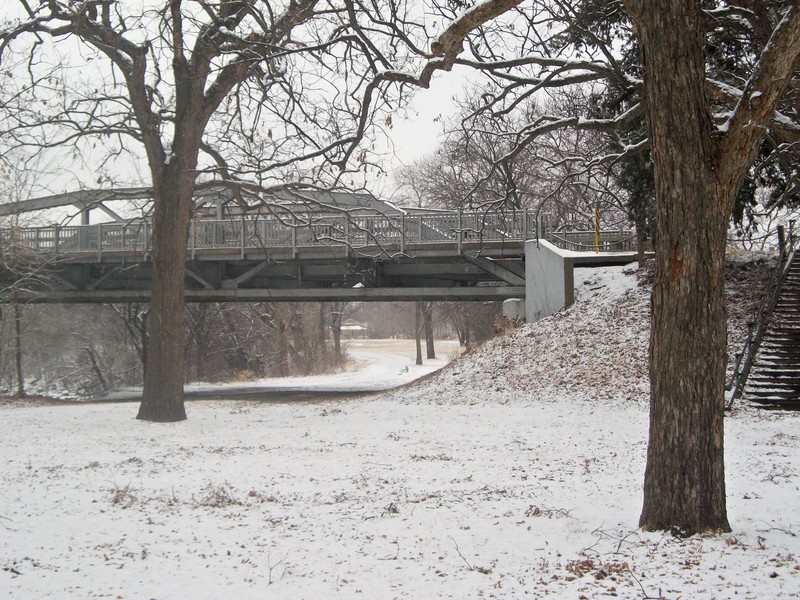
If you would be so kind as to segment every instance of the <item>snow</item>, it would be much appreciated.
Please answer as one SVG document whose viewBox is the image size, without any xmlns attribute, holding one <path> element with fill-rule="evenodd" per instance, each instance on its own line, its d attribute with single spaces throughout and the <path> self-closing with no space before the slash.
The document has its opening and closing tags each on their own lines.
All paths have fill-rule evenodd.
<svg viewBox="0 0 800 600">
<path fill-rule="evenodd" d="M 798 415 L 738 407 L 726 420 L 727 490 L 732 534 L 681 539 L 666 533 L 645 533 L 637 528 L 646 448 L 648 287 L 627 267 L 576 270 L 576 304 L 570 309 L 482 345 L 435 373 L 395 391 L 351 399 L 314 402 L 205 401 L 188 403 L 189 421 L 172 425 L 136 422 L 131 404 L 0 405 L 0 533 L 0 598 L 541 598 L 794 598 L 800 593 L 800 517 L 796 511 L 800 470 Z M 738 271 L 728 297 L 750 304 L 756 269 Z M 377 358 L 355 373 L 363 385 L 389 378 L 389 361 Z M 744 322 L 746 309 L 731 310 L 735 327 Z"/>
</svg>

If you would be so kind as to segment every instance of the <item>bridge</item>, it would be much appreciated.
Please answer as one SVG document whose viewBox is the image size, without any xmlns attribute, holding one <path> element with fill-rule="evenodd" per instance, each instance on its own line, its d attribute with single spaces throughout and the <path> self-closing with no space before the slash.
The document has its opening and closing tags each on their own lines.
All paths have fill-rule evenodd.
<svg viewBox="0 0 800 600">
<path fill-rule="evenodd" d="M 532 211 L 409 211 L 341 210 L 335 213 L 300 212 L 275 207 L 265 214 L 244 213 L 224 218 L 211 218 L 199 211 L 188 232 L 185 295 L 187 301 L 365 301 L 408 300 L 498 300 L 526 297 L 525 241 L 535 239 L 544 226 Z M 151 274 L 150 239 L 152 224 L 147 219 L 116 219 L 108 223 L 0 228 L 0 247 L 4 255 L 0 280 L 0 302 L 75 303 L 149 302 Z M 622 254 L 631 261 L 633 237 L 629 232 L 573 232 L 547 235 L 557 246 L 593 250 L 594 262 L 618 262 Z M 101 205 L 106 213 L 119 217 Z"/>
</svg>

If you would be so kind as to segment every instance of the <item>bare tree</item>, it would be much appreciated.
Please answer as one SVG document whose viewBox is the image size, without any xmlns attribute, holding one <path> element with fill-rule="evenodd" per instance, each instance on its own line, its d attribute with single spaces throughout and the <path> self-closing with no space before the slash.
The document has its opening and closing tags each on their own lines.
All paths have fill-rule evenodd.
<svg viewBox="0 0 800 600">
<path fill-rule="evenodd" d="M 613 81 L 626 97 L 626 109 L 615 115 L 544 114 L 518 128 L 512 149 L 494 163 L 499 169 L 541 136 L 564 127 L 619 135 L 619 150 L 596 160 L 615 161 L 649 148 L 653 155 L 657 237 L 650 362 L 651 382 L 651 421 L 642 526 L 650 529 L 679 528 L 687 532 L 729 529 L 725 507 L 722 423 L 725 347 L 722 271 L 727 228 L 736 194 L 768 128 L 773 138 L 797 143 L 797 123 L 776 110 L 795 71 L 800 45 L 800 5 L 794 0 L 761 3 L 631 0 L 620 2 L 537 0 L 485 0 L 464 11 L 462 1 L 435 6 L 446 26 L 427 52 L 406 32 L 414 23 L 391 2 L 384 7 L 345 2 L 341 7 L 310 1 L 291 1 L 273 14 L 269 4 L 234 1 L 211 4 L 198 1 L 191 12 L 175 0 L 156 11 L 125 17 L 117 3 L 48 2 L 0 35 L 0 55 L 8 66 L 11 46 L 26 38 L 28 51 L 15 62 L 28 72 L 23 84 L 3 87 L 4 104 L 19 121 L 3 133 L 45 145 L 68 143 L 86 134 L 133 137 L 145 147 L 155 200 L 153 250 L 154 261 L 153 338 L 140 418 L 159 420 L 182 420 L 182 350 L 183 266 L 192 195 L 200 174 L 215 175 L 246 191 L 245 177 L 260 188 L 277 175 L 306 176 L 297 166 L 300 158 L 325 158 L 315 176 L 334 169 L 337 182 L 350 157 L 367 162 L 357 143 L 388 83 L 426 87 L 435 71 L 461 65 L 482 71 L 499 92 L 486 95 L 483 110 L 500 117 L 542 90 L 581 84 L 603 85 Z M 42 70 L 43 38 L 74 36 L 108 59 L 124 83 L 98 99 L 96 92 L 61 102 L 73 88 L 64 86 L 42 95 L 42 87 L 60 79 L 58 69 Z M 734 86 L 707 76 L 705 53 L 710 32 L 742 19 L 766 41 L 752 46 L 752 68 Z M 641 74 L 624 67 L 614 49 L 614 29 L 583 27 L 578 10 L 586 6 L 626 11 L 642 52 Z M 326 94 L 305 94 L 313 105 L 301 104 L 296 91 L 300 81 L 295 76 L 312 63 L 332 75 L 356 55 L 362 60 L 347 64 L 351 89 L 336 96 L 340 104 L 318 103 Z M 392 58 L 401 45 L 427 60 L 417 73 L 398 70 Z M 228 155 L 265 158 L 231 171 Z M 269 110 L 279 125 L 264 132 L 257 116 Z M 632 125 L 646 115 L 646 137 L 632 135 Z M 374 39 L 383 33 L 399 44 L 379 45 Z M 580 37 L 567 35 L 575 22 L 582 28 Z M 344 116 L 354 116 L 354 126 L 345 132 Z M 318 75 L 315 83 L 323 87 L 330 81 Z M 327 133 L 318 140 L 307 129 Z M 305 93 L 315 85 L 305 77 Z M 209 161 L 199 161 L 201 147 Z"/>
<path fill-rule="evenodd" d="M 497 91 L 485 94 L 482 111 L 502 118 L 538 92 L 577 85 L 613 86 L 618 90 L 621 110 L 613 114 L 544 114 L 518 128 L 513 148 L 494 163 L 497 170 L 546 133 L 566 128 L 601 132 L 618 138 L 618 150 L 595 158 L 594 163 L 619 161 L 649 149 L 653 158 L 657 265 L 653 295 L 652 331 L 650 349 L 651 403 L 650 439 L 641 525 L 648 529 L 677 529 L 688 532 L 729 530 L 725 506 L 723 427 L 725 356 L 725 319 L 722 282 L 726 234 L 736 196 L 768 129 L 772 138 L 796 144 L 800 130 L 795 120 L 780 111 L 788 82 L 795 76 L 800 44 L 800 7 L 796 0 L 761 3 L 688 1 L 680 3 L 631 0 L 618 1 L 533 1 L 480 28 L 468 38 L 467 53 L 453 62 L 483 71 Z M 732 84 L 707 75 L 707 42 L 714 32 L 733 23 L 743 23 L 754 41 L 750 48 L 751 67 Z M 629 38 L 641 49 L 642 62 L 630 69 L 614 48 L 620 28 L 636 35 Z M 609 27 L 596 26 L 600 21 L 582 19 L 584 11 L 617 12 L 622 18 Z M 646 128 L 634 127 L 644 116 Z M 788 93 L 797 93 L 793 82 Z"/>
<path fill-rule="evenodd" d="M 0 238 L 0 292 L 9 299 L 12 308 L 11 315 L 14 367 L 17 394 L 20 398 L 26 395 L 23 368 L 24 316 L 23 305 L 18 298 L 28 292 L 53 284 L 53 276 L 51 270 L 53 259 L 39 255 L 15 236 L 16 228 L 6 230 L 9 235 Z"/>
<path fill-rule="evenodd" d="M 137 418 L 158 421 L 183 420 L 183 295 L 186 242 L 193 206 L 192 196 L 199 186 L 225 182 L 243 202 L 246 192 L 341 183 L 351 160 L 359 170 L 369 167 L 368 149 L 360 145 L 369 125 L 392 100 L 387 91 L 392 84 L 426 86 L 436 69 L 449 68 L 468 30 L 519 2 L 503 0 L 471 12 L 470 18 L 444 31 L 419 76 L 405 71 L 404 55 L 427 57 L 428 33 L 403 4 L 344 1 L 292 0 L 279 4 L 238 0 L 184 2 L 173 0 L 140 8 L 121 3 L 74 0 L 40 3 L 34 10 L 23 0 L 18 4 L 19 17 L 0 30 L 0 58 L 5 74 L 14 75 L 14 85 L 3 86 L 2 99 L 6 120 L 1 134 L 18 145 L 43 149 L 67 146 L 91 154 L 92 139 L 111 146 L 110 157 L 131 151 L 130 139 L 144 150 L 154 198 L 152 248 L 153 273 L 149 344 L 143 398 Z M 57 53 L 53 42 L 73 43 L 73 59 L 84 57 L 100 70 L 93 81 L 71 80 L 69 65 Z"/>
<path fill-rule="evenodd" d="M 413 204 L 427 207 L 481 209 L 526 208 L 547 214 L 553 229 L 582 229 L 593 227 L 595 205 L 600 203 L 603 228 L 621 228 L 628 220 L 624 194 L 616 180 L 615 164 L 586 168 L 592 159 L 607 151 L 610 139 L 604 132 L 563 128 L 547 132 L 516 152 L 519 128 L 541 116 L 562 110 L 572 113 L 588 109 L 593 96 L 588 90 L 578 87 L 551 91 L 552 97 L 542 101 L 528 100 L 518 114 L 504 115 L 501 119 L 484 110 L 472 92 L 460 104 L 463 116 L 452 119 L 443 142 L 435 152 L 399 170 L 394 176 L 402 196 Z"/>
<path fill-rule="evenodd" d="M 651 349 L 651 423 L 643 509 L 640 524 L 647 529 L 683 528 L 688 532 L 729 529 L 725 504 L 722 415 L 726 361 L 725 350 L 726 337 L 723 282 L 726 233 L 734 202 L 745 174 L 754 159 L 765 130 L 795 68 L 800 52 L 800 4 L 788 3 L 735 106 L 722 127 L 715 127 L 707 96 L 704 48 L 706 39 L 700 2 L 690 2 L 683 6 L 627 0 L 626 5 L 638 29 L 645 69 L 643 96 L 646 103 L 656 191 L 657 269 L 654 286 Z"/>
<path fill-rule="evenodd" d="M 147 340 L 148 334 L 147 327 L 149 306 L 137 303 L 127 303 L 123 305 L 109 305 L 112 312 L 117 315 L 124 325 L 127 335 L 127 341 L 132 344 L 139 359 L 141 364 L 141 370 L 143 374 L 147 363 L 146 357 L 147 355 Z"/>
</svg>

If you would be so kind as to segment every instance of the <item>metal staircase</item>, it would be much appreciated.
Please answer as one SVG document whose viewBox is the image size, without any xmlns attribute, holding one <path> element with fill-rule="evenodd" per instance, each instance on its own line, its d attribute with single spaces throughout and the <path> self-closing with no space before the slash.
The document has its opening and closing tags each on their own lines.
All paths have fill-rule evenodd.
<svg viewBox="0 0 800 600">
<path fill-rule="evenodd" d="M 793 235 L 789 235 L 789 244 L 781 244 L 782 249 L 774 277 L 764 296 L 756 319 L 751 325 L 744 351 L 737 355 L 736 367 L 731 382 L 732 393 L 728 407 L 739 396 L 763 408 L 793 410 L 800 410 L 800 259 L 797 255 Z"/>
</svg>

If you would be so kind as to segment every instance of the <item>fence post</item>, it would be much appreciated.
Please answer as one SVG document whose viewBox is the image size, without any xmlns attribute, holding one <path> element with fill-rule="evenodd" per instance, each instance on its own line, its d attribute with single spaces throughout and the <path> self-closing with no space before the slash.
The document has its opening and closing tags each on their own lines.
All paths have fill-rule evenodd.
<svg viewBox="0 0 800 600">
<path fill-rule="evenodd" d="M 345 257 L 349 257 L 350 253 L 350 245 L 349 247 L 350 242 L 349 237 L 349 215 L 344 215 L 344 245 Z"/>
<path fill-rule="evenodd" d="M 457 212 L 457 228 L 458 242 L 457 240 L 458 255 L 461 256 L 462 252 L 462 241 L 463 237 L 462 224 L 462 209 L 459 208 Z"/>
<path fill-rule="evenodd" d="M 595 253 L 598 254 L 599 252 L 600 236 L 600 203 L 596 202 L 594 209 L 594 220 L 595 248 Z"/>
<path fill-rule="evenodd" d="M 100 261 L 102 257 L 102 223 L 98 223 L 97 228 L 97 243 L 98 257 L 98 261 Z"/>
<path fill-rule="evenodd" d="M 405 254 L 405 215 L 404 211 L 401 215 L 401 219 L 400 242 L 400 250 L 401 254 Z"/>
<path fill-rule="evenodd" d="M 528 212 L 527 208 L 524 208 L 522 212 L 523 212 L 523 242 L 527 241 L 528 237 Z"/>
<path fill-rule="evenodd" d="M 241 247 L 240 248 L 241 253 L 239 258 L 244 259 L 245 253 L 245 230 L 246 226 L 245 215 L 242 213 L 241 220 L 240 243 Z"/>
<path fill-rule="evenodd" d="M 56 224 L 55 228 L 54 241 L 54 251 L 55 255 L 58 255 L 59 251 L 60 231 L 60 226 Z"/>
<path fill-rule="evenodd" d="M 292 258 L 296 258 L 297 252 L 296 226 L 291 226 L 291 244 L 292 250 L 291 254 Z"/>
</svg>

